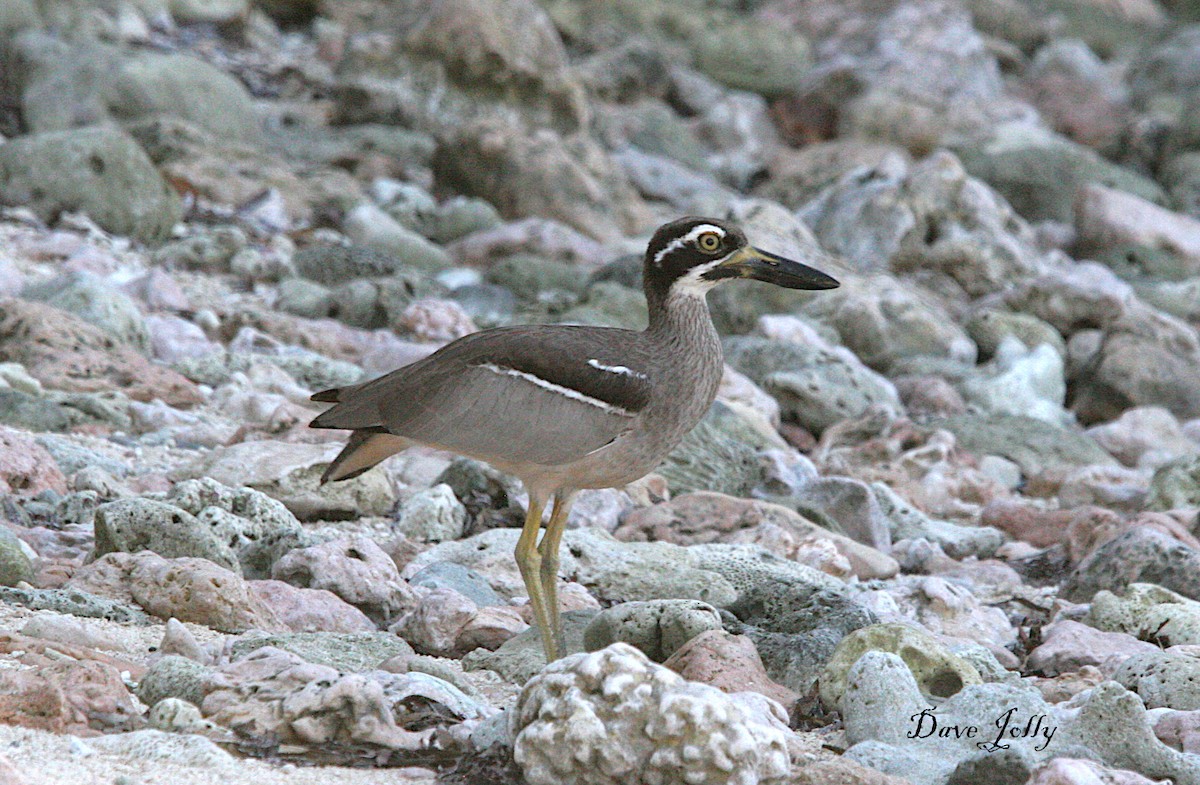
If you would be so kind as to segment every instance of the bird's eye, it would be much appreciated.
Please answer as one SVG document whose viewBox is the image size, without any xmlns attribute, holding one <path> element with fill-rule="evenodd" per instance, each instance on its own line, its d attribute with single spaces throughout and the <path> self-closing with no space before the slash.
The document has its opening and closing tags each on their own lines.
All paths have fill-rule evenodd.
<svg viewBox="0 0 1200 785">
<path fill-rule="evenodd" d="M 706 252 L 714 252 L 720 248 L 721 241 L 719 235 L 714 232 L 707 232 L 700 235 L 697 241 L 699 248 Z"/>
</svg>

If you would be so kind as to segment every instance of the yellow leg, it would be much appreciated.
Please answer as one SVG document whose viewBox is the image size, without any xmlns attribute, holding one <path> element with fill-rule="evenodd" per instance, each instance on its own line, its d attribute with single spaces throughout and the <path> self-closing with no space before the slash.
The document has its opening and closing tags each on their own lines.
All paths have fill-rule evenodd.
<svg viewBox="0 0 1200 785">
<path fill-rule="evenodd" d="M 558 657 L 552 617 L 550 615 L 541 579 L 542 569 L 542 556 L 537 547 L 537 539 L 546 500 L 531 493 L 526 520 L 516 547 L 515 558 L 528 594 L 533 611 L 535 622 L 539 629 L 548 663 Z"/>
<path fill-rule="evenodd" d="M 556 654 L 552 657 L 548 651 L 547 662 L 551 661 L 566 650 L 560 618 L 560 612 L 557 596 L 557 588 L 560 545 L 572 503 L 577 492 L 573 490 L 561 490 L 554 496 L 554 507 L 544 535 L 538 546 L 538 553 L 541 561 L 540 568 L 540 576 L 543 593 L 549 614 Z"/>
</svg>

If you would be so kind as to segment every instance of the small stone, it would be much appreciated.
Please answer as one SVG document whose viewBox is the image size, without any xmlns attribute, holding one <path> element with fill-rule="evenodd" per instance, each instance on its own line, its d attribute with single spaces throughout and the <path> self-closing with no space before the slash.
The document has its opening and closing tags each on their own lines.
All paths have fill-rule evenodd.
<svg viewBox="0 0 1200 785">
<path fill-rule="evenodd" d="M 601 611 L 584 630 L 584 646 L 589 651 L 596 651 L 618 641 L 630 644 L 640 650 L 653 661 L 662 662 L 672 655 L 682 646 L 704 631 L 721 629 L 720 616 L 715 608 L 705 603 L 691 600 L 659 600 L 623 603 Z"/>
<path fill-rule="evenodd" d="M 397 527 L 407 538 L 428 542 L 435 542 L 458 539 L 463 534 L 466 521 L 466 510 L 448 484 L 440 483 L 430 488 L 418 491 L 403 502 L 397 515 Z"/>
<path fill-rule="evenodd" d="M 402 612 L 413 606 L 416 600 L 416 592 L 401 578 L 393 561 L 373 540 L 361 535 L 354 535 L 291 551 L 276 562 L 272 569 L 272 577 L 303 588 L 328 590 L 362 611 L 377 624 L 387 625 Z"/>
<path fill-rule="evenodd" d="M 187 658 L 168 654 L 152 664 L 139 683 L 135 693 L 142 702 L 152 707 L 166 699 L 179 699 L 198 706 L 204 699 L 204 683 L 211 672 L 211 668 Z"/>
<path fill-rule="evenodd" d="M 770 679 L 752 640 L 747 636 L 731 634 L 721 629 L 712 629 L 700 633 L 682 645 L 664 661 L 663 665 L 677 672 L 686 679 L 712 685 L 728 693 L 750 690 L 762 694 L 788 708 L 800 698 L 798 694 Z"/>
</svg>

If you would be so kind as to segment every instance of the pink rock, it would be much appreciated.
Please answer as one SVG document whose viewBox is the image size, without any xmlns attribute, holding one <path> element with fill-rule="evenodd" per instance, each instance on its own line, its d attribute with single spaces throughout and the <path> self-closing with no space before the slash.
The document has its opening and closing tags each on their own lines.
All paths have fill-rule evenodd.
<svg viewBox="0 0 1200 785">
<path fill-rule="evenodd" d="M 1120 517 L 1110 511 L 1095 507 L 1088 507 L 1070 510 L 1046 510 L 1029 503 L 1008 499 L 995 501 L 986 506 L 982 512 L 980 523 L 985 526 L 992 526 L 1003 531 L 1015 539 L 1022 540 L 1038 547 L 1047 547 L 1065 541 L 1068 536 L 1068 529 L 1077 521 L 1076 526 L 1085 528 L 1090 531 L 1106 525 L 1116 526 L 1120 525 Z"/>
<path fill-rule="evenodd" d="M 1065 673 L 1052 677 L 1032 677 L 1031 682 L 1042 694 L 1043 699 L 1050 703 L 1060 703 L 1068 701 L 1086 690 L 1090 690 L 1102 683 L 1108 678 L 1096 666 L 1084 665 L 1077 671 Z"/>
<path fill-rule="evenodd" d="M 398 326 L 424 341 L 447 341 L 462 337 L 479 330 L 461 305 L 454 301 L 434 298 L 426 298 L 409 303 L 398 320 Z"/>
<path fill-rule="evenodd" d="M 1193 453 L 1198 449 L 1196 443 L 1186 436 L 1178 420 L 1165 408 L 1153 406 L 1131 408 L 1123 413 L 1117 420 L 1087 429 L 1087 434 L 1103 448 L 1127 466 L 1143 466 L 1154 468 L 1182 455 Z"/>
<path fill-rule="evenodd" d="M 189 407 L 201 402 L 202 398 L 196 386 L 180 374 L 164 366 L 155 364 L 132 349 L 115 343 L 104 331 L 65 311 L 40 303 L 16 299 L 0 300 L 0 354 L 12 361 L 19 362 L 47 388 L 86 393 L 119 389 L 132 399 L 145 402 L 161 399 L 172 406 Z"/>
<path fill-rule="evenodd" d="M 52 456 L 26 432 L 0 425 L 0 493 L 13 494 L 23 496 L 33 496 L 46 490 L 52 490 L 61 494 L 66 492 L 66 480 Z"/>
<path fill-rule="evenodd" d="M 609 251 L 603 245 L 559 221 L 543 218 L 528 218 L 470 234 L 448 246 L 447 250 L 460 266 L 487 267 L 491 260 L 522 253 L 577 264 L 589 268 L 595 268 L 608 261 Z"/>
<path fill-rule="evenodd" d="M 1028 669 L 1052 676 L 1078 671 L 1085 666 L 1095 666 L 1110 676 L 1123 661 L 1135 655 L 1157 651 L 1158 647 L 1125 633 L 1102 631 L 1085 624 L 1069 620 L 1061 620 L 1046 626 L 1042 629 L 1043 642 L 1030 653 L 1026 662 Z"/>
<path fill-rule="evenodd" d="M 27 781 L 21 774 L 19 770 L 12 760 L 5 755 L 0 754 L 0 785 L 27 785 Z"/>
<path fill-rule="evenodd" d="M 174 311 L 181 312 L 191 310 L 191 306 L 182 289 L 172 276 L 161 268 L 153 267 L 145 274 L 129 282 L 122 287 L 126 293 L 141 300 L 150 311 Z"/>
<path fill-rule="evenodd" d="M 1193 273 L 1200 273 L 1200 220 L 1186 215 L 1168 210 L 1131 193 L 1092 183 L 1082 189 L 1076 204 L 1076 220 L 1079 244 L 1086 249 L 1105 248 L 1124 245 L 1141 245 L 1164 249 L 1181 258 Z"/>
<path fill-rule="evenodd" d="M 67 584 L 67 588 L 76 588 L 111 598 L 138 603 L 149 613 L 164 619 L 175 618 L 200 624 L 225 632 L 240 632 L 255 629 L 272 632 L 284 632 L 289 630 L 270 608 L 254 595 L 242 577 L 207 560 L 198 558 L 165 559 L 150 551 L 135 553 L 110 553 L 79 569 Z"/>
<path fill-rule="evenodd" d="M 84 736 L 93 735 L 100 730 L 138 724 L 139 712 L 117 669 L 111 665 L 94 661 L 51 663 L 32 670 L 0 670 L 0 723 Z"/>
<path fill-rule="evenodd" d="M 1035 772 L 1025 785 L 1159 785 L 1156 781 L 1147 778 L 1133 771 L 1112 769 L 1090 760 L 1067 758 L 1056 758 L 1049 761 Z"/>
<path fill-rule="evenodd" d="M 843 569 L 814 551 L 810 541 L 817 539 L 830 541 L 856 575 L 863 579 L 886 578 L 895 575 L 900 568 L 895 560 L 878 550 L 840 534 L 829 531 L 787 508 L 762 501 L 741 499 L 714 492 L 701 491 L 680 496 L 656 506 L 635 509 L 628 514 L 614 532 L 616 538 L 628 541 L 665 541 L 683 545 L 712 542 L 755 542 L 768 547 L 786 558 L 808 555 L 836 570 Z"/>
<path fill-rule="evenodd" d="M 202 705 L 204 715 L 217 724 L 234 728 L 252 738 L 270 738 L 282 743 L 317 744 L 366 744 L 395 749 L 417 750 L 426 744 L 433 731 L 410 732 L 398 726 L 391 696 L 386 693 L 382 683 L 363 674 L 342 674 L 330 667 L 306 662 L 295 654 L 264 646 L 241 659 L 222 667 L 210 676 L 205 686 L 206 695 Z"/>
<path fill-rule="evenodd" d="M 1059 40 L 1040 51 L 1018 89 L 1019 94 L 1035 106 L 1044 118 L 1055 130 L 1076 141 L 1097 149 L 1106 149 L 1120 143 L 1132 116 L 1126 90 L 1120 77 L 1110 69 L 1082 42 Z"/>
<path fill-rule="evenodd" d="M 798 694 L 770 679 L 752 640 L 748 636 L 734 635 L 722 630 L 708 630 L 690 640 L 672 654 L 663 664 L 689 680 L 703 682 L 729 693 L 748 691 L 757 692 L 777 701 L 787 709 L 800 698 Z"/>
<path fill-rule="evenodd" d="M 477 648 L 492 650 L 499 648 L 506 641 L 527 629 L 530 625 L 525 621 L 517 608 L 506 606 L 486 606 L 479 609 L 461 631 L 456 642 L 456 650 L 465 653 L 469 652 Z"/>
<path fill-rule="evenodd" d="M 418 594 L 401 577 L 392 559 L 370 538 L 359 534 L 340 538 L 317 545 L 291 551 L 276 562 L 272 569 L 272 577 L 303 588 L 328 590 L 362 611 L 377 624 L 386 624 L 417 603 Z"/>
<path fill-rule="evenodd" d="M 156 359 L 170 363 L 186 358 L 202 356 L 213 352 L 221 348 L 219 344 L 209 340 L 201 328 L 192 322 L 170 314 L 149 314 L 143 319 L 150 336 L 151 353 Z"/>
<path fill-rule="evenodd" d="M 1183 752 L 1195 754 L 1200 753 L 1200 709 L 1190 711 L 1169 711 L 1158 718 L 1153 727 L 1155 735 L 1164 743 Z"/>
<path fill-rule="evenodd" d="M 446 588 L 433 589 L 418 601 L 416 607 L 390 628 L 411 644 L 420 653 L 438 656 L 453 656 L 457 655 L 456 643 L 463 630 L 478 611 L 478 607 L 472 600 L 456 591 Z"/>
<path fill-rule="evenodd" d="M 910 414 L 917 415 L 947 416 L 964 413 L 967 405 L 961 394 L 944 378 L 935 376 L 902 376 L 893 381 L 906 409 Z"/>
<path fill-rule="evenodd" d="M 293 632 L 328 632 L 347 633 L 378 630 L 366 615 L 331 592 L 321 589 L 299 588 L 279 580 L 254 580 L 248 582 L 251 592 L 276 614 L 279 619 Z"/>
</svg>

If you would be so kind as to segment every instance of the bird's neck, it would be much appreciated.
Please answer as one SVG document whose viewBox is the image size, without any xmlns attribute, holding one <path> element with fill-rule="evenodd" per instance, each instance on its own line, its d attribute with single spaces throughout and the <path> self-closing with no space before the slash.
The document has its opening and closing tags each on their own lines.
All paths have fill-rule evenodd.
<svg viewBox="0 0 1200 785">
<path fill-rule="evenodd" d="M 721 362 L 721 347 L 703 292 L 684 292 L 670 290 L 662 296 L 660 303 L 650 303 L 650 320 L 646 333 L 652 340 L 667 349 L 681 351 L 694 356 L 715 357 L 717 362 Z"/>
</svg>

